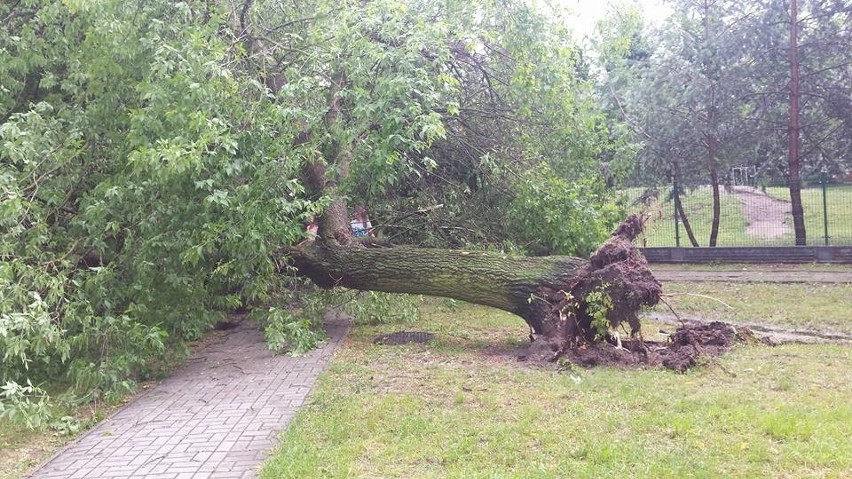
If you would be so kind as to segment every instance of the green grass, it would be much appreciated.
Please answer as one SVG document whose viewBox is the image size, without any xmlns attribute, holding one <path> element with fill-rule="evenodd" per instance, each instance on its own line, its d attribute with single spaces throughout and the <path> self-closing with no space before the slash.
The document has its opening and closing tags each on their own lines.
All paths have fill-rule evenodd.
<svg viewBox="0 0 852 479">
<path fill-rule="evenodd" d="M 64 410 L 60 415 L 67 415 L 75 419 L 69 423 L 57 420 L 51 425 L 42 430 L 30 430 L 21 424 L 0 419 L 0 479 L 16 479 L 25 475 L 81 433 L 94 425 L 118 407 L 117 405 L 107 406 L 99 403 L 81 406 L 71 410 Z"/>
<path fill-rule="evenodd" d="M 674 220 L 674 203 L 668 199 L 670 188 L 660 188 L 660 199 L 652 203 L 646 210 L 650 215 L 646 228 L 646 232 L 637 239 L 637 244 L 649 247 L 657 247 L 676 246 L 676 238 Z M 720 200 L 720 219 L 717 246 L 733 246 L 757 243 L 756 239 L 747 237 L 745 231 L 747 224 L 740 202 L 736 197 L 723 191 Z M 681 200 L 699 246 L 708 246 L 712 220 L 712 190 L 708 187 L 700 187 L 682 194 Z M 681 246 L 691 246 L 682 223 L 679 228 Z M 632 188 L 627 197 L 638 197 L 642 189 L 637 194 Z"/>
<path fill-rule="evenodd" d="M 735 322 L 751 322 L 795 328 L 802 328 L 828 332 L 838 332 L 852 334 L 852 314 L 848 311 L 852 301 L 852 284 L 808 283 L 785 284 L 777 283 L 697 282 L 693 283 L 667 283 L 663 285 L 665 293 L 675 293 L 675 296 L 665 298 L 679 314 Z M 732 310 L 715 300 L 689 294 L 698 294 L 715 298 L 727 304 Z M 661 304 L 654 309 L 659 312 L 668 313 L 668 308 Z"/>
<path fill-rule="evenodd" d="M 51 435 L 30 431 L 19 425 L 13 424 L 7 421 L 0 421 L 0 478 L 7 479 L 20 478 L 30 469 L 50 455 L 51 451 L 62 446 L 63 442 Z"/>
<path fill-rule="evenodd" d="M 721 194 L 720 228 L 717 246 L 770 246 L 793 245 L 792 218 L 788 213 L 787 223 L 790 227 L 790 232 L 776 239 L 765 239 L 746 235 L 748 223 L 742 211 L 742 206 L 738 198 L 722 189 Z M 638 244 L 649 247 L 669 247 L 676 246 L 673 203 L 668 199 L 671 187 L 661 187 L 659 200 L 644 208 L 651 216 L 644 236 L 640 236 Z M 829 186 L 827 199 L 830 245 L 852 245 L 852 185 Z M 712 190 L 708 187 L 700 187 L 684 193 L 682 200 L 689 220 L 700 246 L 708 246 L 712 215 Z M 822 246 L 825 242 L 822 191 L 820 187 L 802 189 L 802 196 L 808 244 Z M 789 201 L 789 190 L 785 187 L 767 187 L 766 193 L 778 199 Z M 628 205 L 642 194 L 645 188 L 630 188 L 622 191 Z M 680 228 L 680 246 L 691 246 L 681 223 Z M 630 211 L 639 211 L 640 206 L 629 206 Z"/>
<path fill-rule="evenodd" d="M 826 200 L 828 215 L 829 237 L 829 245 L 852 245 L 852 185 L 832 185 L 827 188 Z M 825 245 L 825 235 L 822 188 L 818 187 L 801 189 L 803 207 L 805 214 L 805 225 L 808 244 L 817 245 Z M 789 202 L 789 190 L 785 187 L 770 187 L 765 190 L 770 195 Z M 787 222 L 792 226 L 792 216 Z M 788 235 L 791 240 L 794 235 Z"/>
<path fill-rule="evenodd" d="M 422 322 L 404 327 L 436 332 L 435 342 L 425 346 L 390 347 L 372 345 L 372 338 L 400 326 L 357 327 L 320 381 L 305 410 L 282 436 L 282 445 L 262 470 L 262 478 L 360 477 L 515 477 L 519 478 L 586 477 L 847 477 L 852 467 L 852 445 L 847 436 L 852 427 L 851 348 L 829 345 L 739 346 L 718 361 L 685 374 L 655 369 L 625 370 L 604 368 L 558 371 L 521 365 L 510 356 L 513 348 L 524 341 L 527 331 L 520 319 L 494 310 L 475 306 L 451 307 L 443 303 L 426 306 Z"/>
</svg>

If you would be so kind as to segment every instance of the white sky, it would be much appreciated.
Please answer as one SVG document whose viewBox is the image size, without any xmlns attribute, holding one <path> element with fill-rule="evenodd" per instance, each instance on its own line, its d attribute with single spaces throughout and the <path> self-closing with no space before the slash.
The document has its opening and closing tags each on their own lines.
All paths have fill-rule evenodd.
<svg viewBox="0 0 852 479">
<path fill-rule="evenodd" d="M 566 7 L 574 13 L 573 18 L 569 18 L 569 24 L 574 31 L 577 39 L 591 35 L 594 31 L 597 22 L 605 17 L 611 5 L 614 10 L 617 6 L 634 3 L 640 6 L 644 18 L 648 24 L 656 24 L 662 21 L 671 13 L 672 9 L 661 0 L 552 0 Z"/>
</svg>

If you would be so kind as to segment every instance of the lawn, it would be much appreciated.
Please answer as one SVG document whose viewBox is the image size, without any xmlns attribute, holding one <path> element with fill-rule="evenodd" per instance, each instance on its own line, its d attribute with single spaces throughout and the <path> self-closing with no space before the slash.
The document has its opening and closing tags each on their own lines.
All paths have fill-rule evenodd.
<svg viewBox="0 0 852 479">
<path fill-rule="evenodd" d="M 38 432 L 30 431 L 22 426 L 5 421 L 0 421 L 0 478 L 5 479 L 20 478 L 30 469 L 49 457 L 52 452 L 63 446 L 66 441 L 64 437 Z"/>
<path fill-rule="evenodd" d="M 108 406 L 101 403 L 93 403 L 65 411 L 68 416 L 54 421 L 44 430 L 36 431 L 30 430 L 20 424 L 11 422 L 7 420 L 0 420 L 0 479 L 18 479 L 46 460 L 65 445 L 73 440 L 76 435 L 93 426 L 118 407 L 117 405 Z"/>
<path fill-rule="evenodd" d="M 852 442 L 847 439 L 852 427 L 852 348 L 834 345 L 739 346 L 722 358 L 684 374 L 650 368 L 633 370 L 528 367 L 511 354 L 524 341 L 528 332 L 521 319 L 491 309 L 437 300 L 424 306 L 422 321 L 411 325 L 357 326 L 312 395 L 308 405 L 282 437 L 282 444 L 264 467 L 262 478 L 359 477 L 547 477 L 845 477 L 852 468 Z M 373 345 L 374 336 L 401 328 L 436 332 L 436 339 L 428 345 L 395 347 Z"/>
<path fill-rule="evenodd" d="M 638 238 L 637 242 L 640 246 L 657 247 L 676 246 L 676 238 L 674 220 L 674 204 L 668 198 L 671 188 L 663 187 L 658 200 L 652 202 L 645 210 L 650 214 L 645 233 Z M 720 198 L 720 220 L 717 246 L 735 246 L 758 243 L 757 239 L 747 237 L 745 233 L 747 222 L 742 210 L 741 203 L 736 197 L 723 191 Z M 712 190 L 708 187 L 699 187 L 682 194 L 681 200 L 699 246 L 708 246 L 712 220 Z M 690 246 L 689 240 L 682 224 L 679 224 L 680 246 Z M 637 197 L 641 192 L 636 194 L 634 187 L 626 193 L 629 198 Z M 631 206 L 634 211 L 640 206 Z"/>
<path fill-rule="evenodd" d="M 829 245 L 852 245 L 852 185 L 830 185 L 827 190 L 826 201 L 828 214 L 829 240 Z M 802 188 L 802 201 L 805 214 L 805 224 L 808 244 L 823 245 L 825 241 L 822 188 L 818 187 Z M 765 192 L 777 198 L 789 201 L 789 190 L 785 187 L 768 187 Z M 792 217 L 789 222 L 792 226 Z"/>
<path fill-rule="evenodd" d="M 818 283 L 814 284 L 802 283 L 789 284 L 779 283 L 697 282 L 663 283 L 665 293 L 675 295 L 664 298 L 680 314 L 687 317 L 694 316 L 731 322 L 752 322 L 783 327 L 814 330 L 822 332 L 852 334 L 852 315 L 849 311 L 852 300 L 852 284 Z M 658 305 L 654 310 L 665 314 L 670 311 L 663 305 Z"/>
<path fill-rule="evenodd" d="M 738 197 L 722 189 L 721 194 L 720 228 L 717 246 L 765 246 L 794 245 L 792 219 L 788 212 L 786 222 L 790 227 L 790 231 L 777 239 L 765 239 L 745 234 L 748 222 L 743 213 L 742 204 Z M 644 207 L 637 205 L 627 207 L 632 211 L 643 209 L 651 215 L 645 234 L 638 239 L 638 244 L 649 247 L 676 246 L 673 203 L 668 198 L 671 187 L 660 187 L 659 199 Z M 852 185 L 829 186 L 827 197 L 829 233 L 829 245 L 852 245 Z M 682 194 L 682 200 L 689 220 L 700 246 L 708 246 L 709 236 L 712 219 L 712 190 L 708 187 L 699 187 Z M 822 188 L 817 187 L 802 189 L 802 196 L 808 244 L 813 245 L 825 245 Z M 786 187 L 768 187 L 766 193 L 775 198 L 789 202 L 789 192 Z M 644 188 L 630 188 L 622 192 L 629 205 L 644 192 Z M 680 246 L 691 246 L 681 223 L 680 227 Z"/>
</svg>

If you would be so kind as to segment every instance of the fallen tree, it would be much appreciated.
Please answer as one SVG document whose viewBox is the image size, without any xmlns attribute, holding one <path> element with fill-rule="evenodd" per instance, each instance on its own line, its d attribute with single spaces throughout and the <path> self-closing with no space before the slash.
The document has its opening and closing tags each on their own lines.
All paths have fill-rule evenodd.
<svg viewBox="0 0 852 479">
<path fill-rule="evenodd" d="M 647 263 L 631 241 L 642 231 L 642 219 L 634 214 L 620 225 L 611 238 L 586 260 L 565 256 L 535 257 L 510 256 L 498 253 L 416 248 L 383 245 L 371 240 L 361 241 L 350 237 L 347 230 L 339 227 L 331 234 L 283 251 L 300 273 L 322 288 L 346 287 L 352 289 L 442 296 L 493 307 L 518 315 L 529 325 L 532 339 L 558 356 L 568 349 L 606 338 L 606 331 L 628 324 L 632 336 L 640 331 L 638 315 L 641 306 L 654 306 L 660 300 L 661 288 L 648 268 Z M 335 220 L 336 225 L 346 224 Z"/>
</svg>

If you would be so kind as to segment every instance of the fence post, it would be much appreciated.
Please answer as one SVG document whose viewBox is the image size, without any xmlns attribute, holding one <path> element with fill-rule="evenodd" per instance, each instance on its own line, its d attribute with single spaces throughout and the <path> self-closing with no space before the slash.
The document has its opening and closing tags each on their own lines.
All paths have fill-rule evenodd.
<svg viewBox="0 0 852 479">
<path fill-rule="evenodd" d="M 827 199 L 827 191 L 828 177 L 827 173 L 823 171 L 820 176 L 820 180 L 822 188 L 823 209 L 824 231 L 824 241 L 826 246 L 830 245 L 829 244 L 829 229 L 828 222 Z"/>
<path fill-rule="evenodd" d="M 680 198 L 678 189 L 678 185 L 677 181 L 673 177 L 673 191 L 674 219 L 675 233 L 676 247 L 680 247 L 679 217 L 679 208 Z"/>
</svg>

